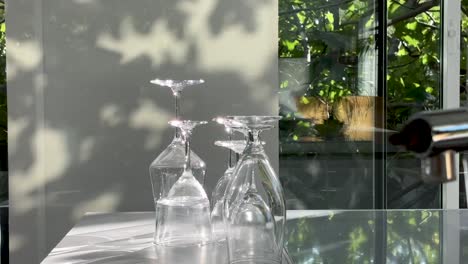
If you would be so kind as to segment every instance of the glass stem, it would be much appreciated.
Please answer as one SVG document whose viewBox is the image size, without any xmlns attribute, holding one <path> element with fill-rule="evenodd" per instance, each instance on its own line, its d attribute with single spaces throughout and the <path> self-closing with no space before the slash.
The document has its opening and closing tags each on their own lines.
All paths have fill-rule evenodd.
<svg viewBox="0 0 468 264">
<path fill-rule="evenodd" d="M 262 145 L 259 136 L 260 131 L 256 129 L 253 129 L 248 131 L 248 146 L 249 150 L 251 153 L 255 153 L 261 151 L 262 151 Z M 255 178 L 255 174 L 253 172 L 250 177 L 250 179 L 248 179 L 249 187 L 249 191 L 256 192 Z"/>
<path fill-rule="evenodd" d="M 229 150 L 228 163 L 228 168 L 232 168 L 233 166 L 233 152 L 230 148 Z M 228 138 L 229 141 L 232 141 L 232 135 L 233 134 L 229 133 Z"/>
<path fill-rule="evenodd" d="M 261 150 L 261 142 L 259 137 L 260 131 L 255 129 L 254 130 L 250 130 L 248 133 L 248 140 L 247 144 L 252 147 L 252 150 Z"/>
<path fill-rule="evenodd" d="M 173 93 L 175 100 L 175 104 L 174 102 L 175 108 L 175 119 L 178 120 L 179 118 L 179 110 L 180 112 L 179 106 L 179 102 L 180 92 L 173 92 Z M 180 128 L 176 127 L 175 128 L 175 138 L 180 138 Z"/>
<path fill-rule="evenodd" d="M 180 94 L 179 92 L 175 92 L 174 94 L 175 98 L 175 118 L 178 119 L 179 117 L 179 100 Z"/>
<path fill-rule="evenodd" d="M 248 192 L 255 192 L 257 191 L 255 183 L 255 173 L 252 172 L 251 176 L 250 174 L 250 177 L 247 182 L 249 185 Z"/>
<path fill-rule="evenodd" d="M 190 145 L 190 135 L 189 137 L 188 133 L 183 133 L 184 140 L 185 146 L 185 158 L 184 171 L 187 172 L 191 171 L 191 159 L 190 150 L 191 152 Z"/>
<path fill-rule="evenodd" d="M 179 128 L 176 127 L 175 130 L 174 138 L 176 139 L 180 139 L 180 132 Z"/>
</svg>

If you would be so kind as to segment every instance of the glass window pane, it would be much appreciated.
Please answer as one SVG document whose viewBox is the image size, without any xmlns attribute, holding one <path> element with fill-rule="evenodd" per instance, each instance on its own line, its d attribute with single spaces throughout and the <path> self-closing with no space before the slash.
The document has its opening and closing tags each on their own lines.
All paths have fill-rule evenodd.
<svg viewBox="0 0 468 264">
<path fill-rule="evenodd" d="M 441 103 L 441 65 L 440 61 L 441 39 L 441 1 L 415 1 L 389 0 L 387 4 L 388 10 L 387 58 L 388 62 L 387 73 L 387 130 L 399 130 L 406 120 L 413 114 L 420 111 L 440 109 Z M 426 185 L 421 181 L 420 172 L 420 160 L 410 153 L 402 152 L 388 145 L 387 162 L 387 208 L 440 208 L 440 187 L 436 185 Z"/>
<path fill-rule="evenodd" d="M 376 72 L 377 60 L 376 47 L 376 7 L 374 1 L 340 1 L 314 0 L 302 1 L 282 0 L 279 9 L 279 43 L 280 113 L 284 118 L 280 123 L 280 173 L 287 196 L 288 209 L 313 208 L 373 208 L 373 194 L 374 134 L 376 105 L 381 103 L 376 94 L 377 77 Z"/>
<path fill-rule="evenodd" d="M 460 106 L 464 107 L 468 107 L 468 77 L 467 79 L 468 61 L 467 57 L 468 55 L 468 0 L 461 0 L 461 34 L 460 39 L 461 43 L 460 60 Z M 465 178 L 467 168 L 464 168 L 461 163 L 460 172 L 460 208 L 467 208 L 466 189 L 466 176 Z"/>
<path fill-rule="evenodd" d="M 385 198 L 387 208 L 440 208 L 440 187 L 422 183 L 420 179 L 420 161 L 413 155 L 381 141 L 382 133 L 388 134 L 399 129 L 410 116 L 418 111 L 439 109 L 441 104 L 441 1 L 416 1 L 390 0 L 386 1 L 387 17 L 387 50 L 379 53 L 387 59 L 386 87 L 378 87 L 379 67 L 378 38 L 378 18 L 379 10 L 378 1 L 313 1 L 281 0 L 279 6 L 279 44 L 280 114 L 284 117 L 280 124 L 280 174 L 286 191 L 288 208 L 374 208 L 377 200 Z M 376 183 L 384 178 L 386 191 L 375 189 Z M 385 159 L 376 156 L 381 148 L 387 151 Z M 379 122 L 384 116 L 386 123 L 383 131 Z M 381 94 L 386 94 L 385 103 L 382 98 Z"/>
</svg>

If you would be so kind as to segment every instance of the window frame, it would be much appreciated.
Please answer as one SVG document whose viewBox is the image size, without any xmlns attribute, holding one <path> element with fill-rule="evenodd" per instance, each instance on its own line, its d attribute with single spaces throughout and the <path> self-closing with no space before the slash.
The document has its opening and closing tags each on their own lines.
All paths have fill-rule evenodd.
<svg viewBox="0 0 468 264">
<path fill-rule="evenodd" d="M 459 92 L 460 82 L 460 78 L 459 74 L 460 70 L 460 38 L 461 8 L 461 1 L 444 0 L 442 6 L 442 28 L 443 32 L 442 47 L 442 79 L 442 109 L 460 108 L 460 96 Z M 460 181 L 458 176 L 456 181 L 447 183 L 442 186 L 442 209 L 459 209 L 459 187 Z M 457 162 L 459 165 L 459 155 L 457 155 Z M 457 170 L 456 175 L 460 175 Z M 456 166 L 458 170 L 460 166 Z"/>
</svg>

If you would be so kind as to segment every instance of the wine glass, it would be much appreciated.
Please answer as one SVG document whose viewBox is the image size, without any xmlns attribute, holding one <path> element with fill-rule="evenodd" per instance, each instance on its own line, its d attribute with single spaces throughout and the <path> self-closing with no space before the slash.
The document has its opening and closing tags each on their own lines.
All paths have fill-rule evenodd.
<svg viewBox="0 0 468 264">
<path fill-rule="evenodd" d="M 232 178 L 227 187 L 224 202 L 223 218 L 227 228 L 229 258 L 231 263 L 281 263 L 283 248 L 283 239 L 285 228 L 286 212 L 283 191 L 278 177 L 274 171 L 259 139 L 259 132 L 272 128 L 274 123 L 281 117 L 273 116 L 234 116 L 229 118 L 243 125 L 248 130 L 248 139 L 247 146 L 235 168 Z"/>
<path fill-rule="evenodd" d="M 205 82 L 203 79 L 195 80 L 178 80 L 164 79 L 166 80 L 160 79 L 156 79 L 149 81 L 153 84 L 155 84 L 163 87 L 167 87 L 171 89 L 173 93 L 173 95 L 175 99 L 175 118 L 178 119 L 179 117 L 180 106 L 179 105 L 179 99 L 181 96 L 181 92 L 187 87 L 202 84 Z"/>
<path fill-rule="evenodd" d="M 233 132 L 238 132 L 242 134 L 246 137 L 248 136 L 248 130 L 245 126 L 245 125 L 234 119 L 238 116 L 227 116 L 223 117 L 217 117 L 212 120 L 216 122 L 219 124 L 223 125 L 230 138 L 232 137 Z"/>
<path fill-rule="evenodd" d="M 228 140 L 226 141 L 215 141 L 215 145 L 229 149 L 229 154 L 228 167 L 221 178 L 219 180 L 212 194 L 212 201 L 213 207 L 211 215 L 211 219 L 212 223 L 214 239 L 218 241 L 225 240 L 226 236 L 222 213 L 224 200 L 225 191 L 228 184 L 232 178 L 232 174 L 234 169 L 232 158 L 232 153 L 236 153 L 236 156 L 243 152 L 246 146 L 246 140 Z"/>
<path fill-rule="evenodd" d="M 149 169 L 152 186 L 154 202 L 155 204 L 161 198 L 166 197 L 170 189 L 182 174 L 184 170 L 185 150 L 185 146 L 179 132 L 179 128 L 176 127 L 174 137 L 172 141 L 156 158 L 151 164 Z M 167 87 L 171 89 L 175 100 L 175 116 L 178 120 L 180 113 L 180 108 L 179 101 L 183 90 L 187 87 L 204 83 L 204 80 L 184 80 L 180 81 L 174 80 L 167 80 L 155 79 L 150 82 L 163 87 Z M 191 164 L 193 175 L 203 186 L 205 182 L 206 164 L 197 154 L 192 151 L 190 152 L 191 160 Z"/>
<path fill-rule="evenodd" d="M 210 214 L 210 206 L 208 197 L 202 185 L 198 182 L 194 176 L 191 165 L 190 144 L 190 137 L 194 128 L 199 125 L 206 124 L 206 121 L 174 120 L 169 124 L 180 129 L 182 138 L 185 144 L 185 160 L 183 173 L 170 189 L 166 197 L 159 199 L 156 204 L 156 228 L 154 240 L 156 244 L 167 246 L 178 246 L 201 245 L 205 244 L 211 241 L 212 237 Z"/>
</svg>

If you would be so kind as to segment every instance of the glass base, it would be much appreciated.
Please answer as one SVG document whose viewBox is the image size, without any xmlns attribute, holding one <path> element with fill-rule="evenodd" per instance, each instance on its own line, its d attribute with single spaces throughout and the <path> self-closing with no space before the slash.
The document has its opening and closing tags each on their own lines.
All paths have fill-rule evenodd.
<svg viewBox="0 0 468 264">
<path fill-rule="evenodd" d="M 205 241 L 195 238 L 186 237 L 182 237 L 180 238 L 176 238 L 160 241 L 154 242 L 154 244 L 158 246 L 169 247 L 187 247 L 198 246 L 202 246 L 215 243 L 211 240 Z"/>
<path fill-rule="evenodd" d="M 218 243 L 207 243 L 209 244 L 198 246 L 199 245 L 189 246 L 175 246 L 177 247 L 154 245 L 153 247 L 157 256 L 157 260 L 153 263 L 173 264 L 228 264 L 228 255 L 227 251 L 226 244 Z M 133 262 L 125 262 L 128 263 L 135 263 Z"/>
<path fill-rule="evenodd" d="M 254 258 L 248 258 L 250 259 L 246 259 L 231 261 L 230 264 L 281 264 L 281 261 L 276 259 Z"/>
</svg>

